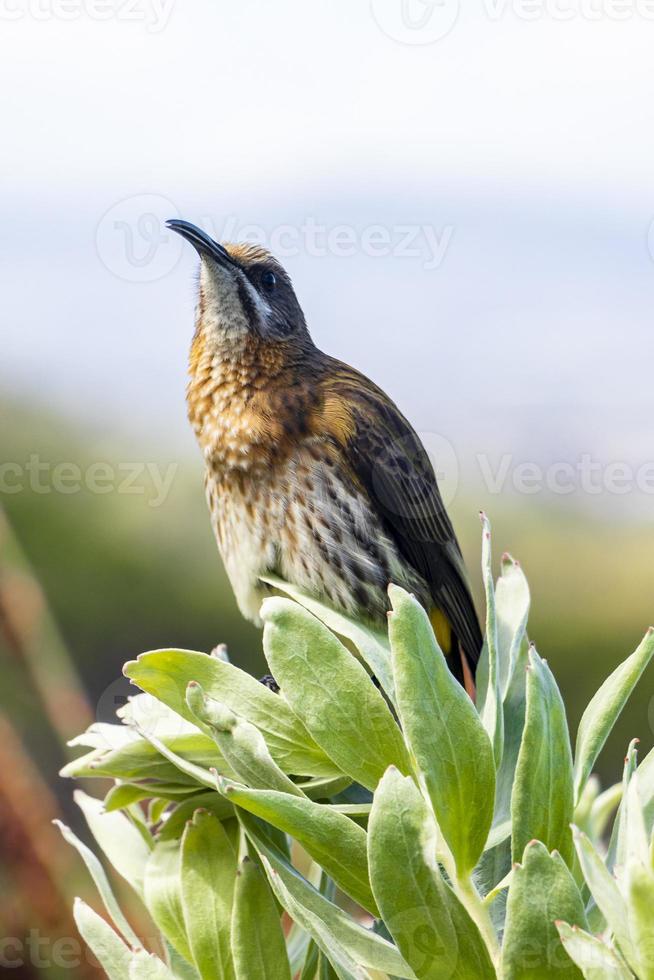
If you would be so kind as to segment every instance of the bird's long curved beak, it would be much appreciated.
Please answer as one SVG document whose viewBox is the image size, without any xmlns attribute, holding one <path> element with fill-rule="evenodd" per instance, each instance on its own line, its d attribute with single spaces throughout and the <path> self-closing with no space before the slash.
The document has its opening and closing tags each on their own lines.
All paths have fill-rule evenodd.
<svg viewBox="0 0 654 980">
<path fill-rule="evenodd" d="M 189 222 L 179 219 L 171 219 L 166 222 L 166 226 L 183 237 L 192 244 L 201 257 L 207 256 L 223 267 L 237 268 L 239 266 L 223 246 L 211 238 L 206 232 Z"/>
</svg>

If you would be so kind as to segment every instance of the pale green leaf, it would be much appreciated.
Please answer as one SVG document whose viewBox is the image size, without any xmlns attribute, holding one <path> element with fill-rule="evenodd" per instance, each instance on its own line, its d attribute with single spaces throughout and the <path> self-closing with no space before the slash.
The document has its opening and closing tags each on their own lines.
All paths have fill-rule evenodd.
<svg viewBox="0 0 654 980">
<path fill-rule="evenodd" d="M 351 643 L 377 679 L 391 701 L 394 701 L 394 687 L 390 659 L 390 647 L 386 633 L 342 613 L 308 595 L 296 586 L 292 585 L 273 575 L 264 575 L 261 579 L 287 595 L 303 606 L 333 632 Z"/>
<path fill-rule="evenodd" d="M 215 788 L 214 791 L 202 792 L 181 803 L 168 814 L 158 834 L 158 840 L 171 840 L 181 837 L 187 821 L 191 819 L 197 809 L 207 810 L 222 821 L 234 816 L 234 810 L 232 806 Z"/>
<path fill-rule="evenodd" d="M 600 939 L 576 927 L 570 927 L 566 922 L 556 922 L 557 928 L 562 942 L 569 956 L 579 968 L 586 980 L 633 980 L 633 975 L 617 952 Z"/>
<path fill-rule="evenodd" d="M 560 941 L 555 921 L 562 920 L 584 928 L 588 928 L 582 898 L 567 865 L 556 851 L 550 854 L 542 843 L 534 840 L 526 847 L 522 863 L 514 867 L 507 903 L 507 913 L 502 955 L 503 980 L 532 980 L 551 977 L 557 980 L 574 980 L 581 976 L 580 971 L 570 959 Z"/>
<path fill-rule="evenodd" d="M 368 832 L 369 859 L 372 885 L 385 924 L 395 940 L 402 954 L 420 980 L 441 980 L 444 976 L 454 980 L 494 978 L 495 974 L 488 952 L 477 927 L 443 878 L 436 862 L 435 838 L 436 828 L 425 801 L 411 779 L 403 777 L 397 770 L 388 769 L 375 794 Z"/>
<path fill-rule="evenodd" d="M 224 825 L 212 815 L 203 811 L 197 811 L 187 826 L 181 841 L 181 893 L 187 935 L 194 962 L 203 980 L 233 980 L 235 975 L 231 947 L 231 926 L 234 892 L 238 858 L 238 836 L 236 822 Z"/>
<path fill-rule="evenodd" d="M 629 657 L 605 680 L 584 711 L 577 734 L 575 753 L 574 772 L 575 802 L 579 799 L 583 787 L 613 727 L 632 692 L 654 654 L 654 628 L 650 628 L 636 651 Z"/>
<path fill-rule="evenodd" d="M 113 893 L 105 871 L 96 855 L 64 824 L 59 819 L 53 822 L 58 828 L 66 841 L 76 849 L 82 858 L 96 886 L 105 907 L 116 927 L 130 946 L 135 947 L 140 946 L 140 941 L 132 929 L 119 906 Z"/>
<path fill-rule="evenodd" d="M 501 574 L 497 581 L 495 592 L 495 604 L 497 628 L 497 655 L 500 697 L 505 700 L 514 673 L 517 668 L 521 650 L 525 641 L 530 604 L 530 593 L 526 578 L 518 562 L 506 553 L 502 556 Z"/>
<path fill-rule="evenodd" d="M 124 672 L 133 682 L 159 699 L 189 721 L 194 721 L 185 701 L 187 686 L 190 681 L 198 681 L 207 695 L 227 705 L 230 709 L 256 726 L 262 733 L 273 757 L 285 772 L 301 775 L 336 776 L 336 769 L 309 735 L 304 726 L 282 698 L 233 665 L 201 653 L 177 650 L 162 650 L 144 654 L 125 665 Z"/>
<path fill-rule="evenodd" d="M 519 860 L 527 844 L 534 839 L 541 841 L 549 850 L 558 850 L 566 862 L 570 863 L 573 851 L 570 824 L 573 818 L 572 760 L 565 709 L 556 683 L 547 664 L 532 647 L 529 653 L 525 725 L 517 765 L 511 806 L 512 824 L 512 853 L 514 861 Z"/>
<path fill-rule="evenodd" d="M 492 820 L 495 783 L 495 771 L 492 747 L 471 700 L 452 675 L 438 646 L 426 612 L 414 598 L 400 588 L 391 585 L 389 590 L 393 611 L 390 616 L 389 630 L 399 716 L 416 767 L 426 787 L 441 831 L 454 857 L 459 872 L 465 875 L 474 867 L 484 848 Z"/>
<path fill-rule="evenodd" d="M 634 958 L 625 902 L 621 894 L 617 883 L 594 846 L 585 834 L 578 832 L 575 828 L 574 841 L 578 858 L 585 880 L 596 904 L 623 952 L 630 959 Z"/>
<path fill-rule="evenodd" d="M 154 847 L 147 864 L 145 874 L 145 902 L 152 918 L 167 940 L 185 960 L 192 963 L 192 956 L 186 931 L 181 894 L 181 861 L 179 840 L 160 841 Z"/>
<path fill-rule="evenodd" d="M 249 839 L 262 858 L 266 859 L 275 876 L 271 883 L 281 904 L 280 891 L 276 886 L 280 880 L 285 890 L 299 907 L 312 923 L 312 927 L 304 926 L 316 938 L 312 930 L 316 922 L 320 924 L 320 942 L 325 943 L 330 937 L 336 947 L 342 948 L 350 959 L 366 968 L 389 974 L 394 977 L 414 979 L 414 974 L 395 947 L 377 934 L 364 928 L 311 885 L 287 860 L 271 838 L 268 828 L 247 812 L 239 810 L 239 819 Z M 287 909 L 292 918 L 296 917 Z"/>
<path fill-rule="evenodd" d="M 205 695 L 200 685 L 191 681 L 187 690 L 187 702 L 191 711 L 210 731 L 222 755 L 230 766 L 237 780 L 253 788 L 276 790 L 300 796 L 304 795 L 302 791 L 274 762 L 263 737 L 255 726 L 236 715 L 223 704 Z"/>
<path fill-rule="evenodd" d="M 91 950 L 104 970 L 109 980 L 129 980 L 129 966 L 132 954 L 130 949 L 104 919 L 79 898 L 76 897 L 73 911 L 74 919 L 80 934 Z"/>
<path fill-rule="evenodd" d="M 632 858 L 627 864 L 625 871 L 625 884 L 632 951 L 622 950 L 640 980 L 654 980 L 654 873 L 652 869 Z"/>
<path fill-rule="evenodd" d="M 89 796 L 78 789 L 73 797 L 82 811 L 89 827 L 97 843 L 114 869 L 142 896 L 144 871 L 150 852 L 148 845 L 139 831 L 127 816 L 120 812 L 105 813 L 101 801 Z"/>
<path fill-rule="evenodd" d="M 496 767 L 499 768 L 502 758 L 504 738 L 501 681 L 502 670 L 499 661 L 498 623 L 492 571 L 491 533 L 490 524 L 486 516 L 482 511 L 482 572 L 486 601 L 486 626 L 483 650 L 481 656 L 481 675 L 483 682 L 479 694 L 480 716 L 493 746 Z M 508 678 L 509 671 L 508 667 L 504 671 Z"/>
<path fill-rule="evenodd" d="M 175 976 L 161 960 L 156 956 L 144 950 L 141 950 L 132 956 L 129 967 L 129 980 L 176 980 Z"/>
<path fill-rule="evenodd" d="M 362 666 L 329 629 L 309 612 L 290 600 L 274 597 L 264 601 L 261 613 L 264 623 L 264 651 L 272 672 L 280 686 L 284 696 L 316 741 L 339 768 L 369 789 L 374 789 L 387 766 L 392 763 L 406 773 L 410 766 L 401 733 L 385 701 Z"/>
<path fill-rule="evenodd" d="M 332 877 L 337 886 L 376 917 L 378 913 L 369 881 L 366 847 L 366 832 L 349 818 L 331 807 L 280 792 L 249 789 L 221 780 L 220 789 L 232 803 L 243 808 L 290 835 L 302 845 L 310 856 Z"/>
<path fill-rule="evenodd" d="M 261 872 L 254 861 L 246 857 L 239 866 L 235 888 L 231 938 L 236 980 L 291 980 L 291 972 L 278 909 L 265 876 Z"/>
</svg>

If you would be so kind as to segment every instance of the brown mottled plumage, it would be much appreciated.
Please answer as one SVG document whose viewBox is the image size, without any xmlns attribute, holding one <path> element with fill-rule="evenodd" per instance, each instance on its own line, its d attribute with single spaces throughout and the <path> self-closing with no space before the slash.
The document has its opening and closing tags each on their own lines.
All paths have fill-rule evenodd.
<svg viewBox="0 0 654 980">
<path fill-rule="evenodd" d="M 363 374 L 319 351 L 313 343 L 287 273 L 265 249 L 249 245 L 220 245 L 187 222 L 172 221 L 169 226 L 193 243 L 201 257 L 200 286 L 187 396 L 189 416 L 205 458 L 207 496 L 216 538 L 241 611 L 256 623 L 264 589 L 258 577 L 270 571 L 343 610 L 381 624 L 388 607 L 386 589 L 391 580 L 415 593 L 426 609 L 455 675 L 470 688 L 482 641 L 458 543 L 443 505 L 431 463 L 416 433 L 389 398 Z"/>
</svg>

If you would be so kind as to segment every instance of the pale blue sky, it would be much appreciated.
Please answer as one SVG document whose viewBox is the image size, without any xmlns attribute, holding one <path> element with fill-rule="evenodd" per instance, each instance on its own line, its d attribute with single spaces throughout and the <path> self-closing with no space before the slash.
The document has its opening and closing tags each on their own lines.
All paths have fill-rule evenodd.
<svg viewBox="0 0 654 980">
<path fill-rule="evenodd" d="M 77 17 L 65 20 L 55 0 L 13 0 L 0 5 L 0 95 L 3 141 L 0 163 L 2 210 L 0 285 L 5 306 L 0 381 L 9 395 L 49 405 L 99 429 L 190 454 L 194 449 L 184 416 L 185 357 L 192 328 L 194 254 L 178 240 L 159 240 L 158 219 L 176 214 L 234 234 L 254 224 L 286 250 L 283 260 L 291 272 L 316 340 L 327 350 L 359 366 L 389 390 L 421 431 L 441 434 L 454 444 L 464 470 L 478 451 L 549 462 L 585 454 L 639 464 L 651 458 L 654 270 L 647 239 L 654 213 L 653 25 L 644 0 L 635 0 L 625 21 L 615 20 L 609 0 L 547 2 L 534 20 L 518 1 L 476 0 L 459 13 L 445 37 L 415 44 L 420 32 L 457 13 L 455 0 L 444 0 L 439 10 L 411 0 L 402 21 L 402 0 L 346 0 L 137 3 L 130 16 L 124 0 L 105 5 L 111 16 L 99 20 L 92 0 L 65 0 Z"/>
</svg>

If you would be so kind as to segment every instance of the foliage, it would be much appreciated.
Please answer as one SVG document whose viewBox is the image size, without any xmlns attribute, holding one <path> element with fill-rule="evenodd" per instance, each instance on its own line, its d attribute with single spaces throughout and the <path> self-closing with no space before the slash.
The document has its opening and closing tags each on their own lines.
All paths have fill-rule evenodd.
<svg viewBox="0 0 654 980">
<path fill-rule="evenodd" d="M 67 827 L 61 830 L 80 852 L 99 890 L 107 920 L 79 901 L 74 912 L 80 931 L 111 978 L 280 978 L 456 978 L 623 977 L 654 978 L 654 752 L 637 766 L 635 745 L 630 746 L 621 783 L 601 793 L 592 772 L 604 742 L 654 651 L 654 631 L 604 683 L 586 708 L 572 751 L 563 701 L 549 667 L 527 640 L 529 590 L 520 566 L 505 555 L 497 584 L 491 578 L 490 530 L 484 518 L 484 569 L 488 627 L 478 675 L 477 708 L 452 677 L 422 607 L 402 589 L 391 587 L 388 637 L 345 618 L 279 581 L 263 606 L 264 654 L 283 692 L 276 695 L 224 658 L 177 650 L 153 651 L 126 665 L 125 673 L 142 691 L 120 710 L 121 724 L 94 724 L 74 742 L 91 750 L 64 769 L 65 776 L 113 778 L 103 804 L 79 791 L 75 794 L 99 849 L 145 904 L 159 934 L 144 952 L 116 901 L 103 867 Z"/>
</svg>

